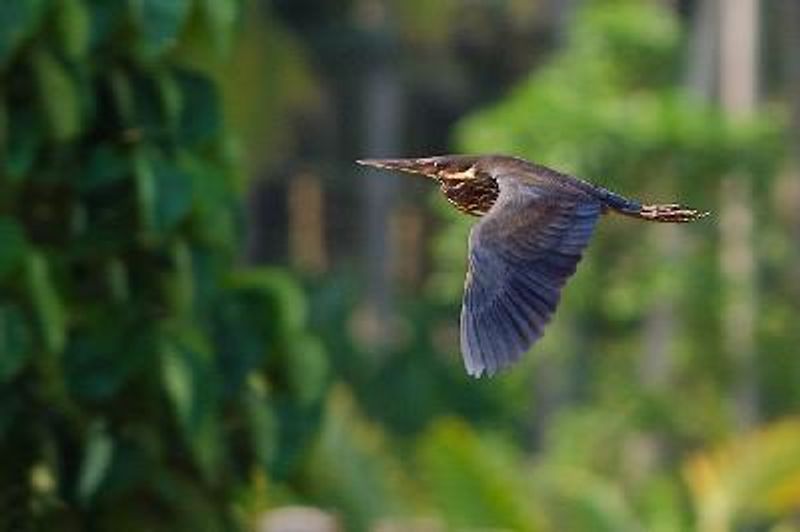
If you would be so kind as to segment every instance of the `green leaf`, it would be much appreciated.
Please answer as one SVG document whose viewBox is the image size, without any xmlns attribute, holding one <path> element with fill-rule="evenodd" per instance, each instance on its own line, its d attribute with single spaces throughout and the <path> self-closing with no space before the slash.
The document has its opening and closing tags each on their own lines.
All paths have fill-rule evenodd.
<svg viewBox="0 0 800 532">
<path fill-rule="evenodd" d="M 130 0 L 130 6 L 133 19 L 141 37 L 141 43 L 144 54 L 149 57 L 153 57 L 163 53 L 175 45 L 189 13 L 191 3 L 187 0 Z"/>
<path fill-rule="evenodd" d="M 155 220 L 156 229 L 163 233 L 171 230 L 182 221 L 188 215 L 192 201 L 191 181 L 188 175 L 172 161 L 166 158 L 156 157 L 151 161 L 156 187 Z"/>
<path fill-rule="evenodd" d="M 176 71 L 176 80 L 181 92 L 182 108 L 178 133 L 180 143 L 189 145 L 213 141 L 222 129 L 222 117 L 216 88 L 213 82 L 205 76 L 185 69 Z"/>
<path fill-rule="evenodd" d="M 24 365 L 30 354 L 31 342 L 30 334 L 23 314 L 17 309 L 12 306 L 0 306 L 0 385 L 8 382 L 17 375 Z"/>
<path fill-rule="evenodd" d="M 156 229 L 156 210 L 157 192 L 154 172 L 149 160 L 144 153 L 140 151 L 136 155 L 134 159 L 134 172 L 136 184 L 136 198 L 138 218 L 144 238 L 149 240 L 154 237 Z"/>
<path fill-rule="evenodd" d="M 80 102 L 77 85 L 63 65 L 52 55 L 48 51 L 38 50 L 33 56 L 33 65 L 36 78 L 39 106 L 46 120 L 50 137 L 57 142 L 65 142 L 74 139 L 80 132 L 82 128 Z"/>
<path fill-rule="evenodd" d="M 238 242 L 240 233 L 236 217 L 239 199 L 232 189 L 228 175 L 228 168 L 199 157 L 191 151 L 182 150 L 180 156 L 181 166 L 191 178 L 193 197 L 192 209 L 194 236 L 205 244 L 218 249 L 229 249 Z"/>
<path fill-rule="evenodd" d="M 192 366 L 187 357 L 174 345 L 168 343 L 163 346 L 161 351 L 162 375 L 166 392 L 172 404 L 181 426 L 188 427 L 192 425 L 195 385 L 195 381 Z"/>
<path fill-rule="evenodd" d="M 301 336 L 292 338 L 291 351 L 286 362 L 288 367 L 288 379 L 290 388 L 295 399 L 301 406 L 309 406 L 320 398 L 324 390 L 329 368 L 325 352 L 319 340 L 311 336 Z"/>
<path fill-rule="evenodd" d="M 64 312 L 60 298 L 52 281 L 47 261 L 43 255 L 36 251 L 32 251 L 27 254 L 26 267 L 26 281 L 27 289 L 37 320 L 45 346 L 50 352 L 59 353 L 64 347 L 66 335 L 66 328 Z"/>
<path fill-rule="evenodd" d="M 172 405 L 185 441 L 191 450 L 196 463 L 208 479 L 215 477 L 219 467 L 220 450 L 220 436 L 217 397 L 217 391 L 214 360 L 206 340 L 199 330 L 188 328 L 175 331 L 171 331 L 164 337 L 160 351 L 162 366 L 163 385 Z"/>
<path fill-rule="evenodd" d="M 40 20 L 42 12 L 43 0 L 3 0 L 0 4 L 0 68 L 3 68 L 13 55 L 20 44 L 33 32 Z"/>
<path fill-rule="evenodd" d="M 137 195 L 140 220 L 144 230 L 151 237 L 160 238 L 173 229 L 186 218 L 190 211 L 192 200 L 191 180 L 188 175 L 171 160 L 159 155 L 153 155 L 141 151 L 136 157 L 134 163 L 137 186 Z"/>
<path fill-rule="evenodd" d="M 134 126 L 136 115 L 136 106 L 133 86 L 126 72 L 120 68 L 115 68 L 110 71 L 109 78 L 116 117 L 120 121 L 120 127 L 129 128 Z"/>
<path fill-rule="evenodd" d="M 170 119 L 169 113 L 175 111 L 168 106 L 176 106 L 175 102 L 169 102 L 163 92 L 163 80 L 165 76 L 157 71 L 154 75 L 152 71 L 114 69 L 111 73 L 110 80 L 116 117 L 125 135 L 133 141 L 154 138 L 161 140 L 169 133 Z"/>
<path fill-rule="evenodd" d="M 55 22 L 56 32 L 64 54 L 71 59 L 77 59 L 84 56 L 88 48 L 90 39 L 91 21 L 90 14 L 83 0 L 60 0 L 57 4 L 57 10 L 55 16 Z"/>
<path fill-rule="evenodd" d="M 104 428 L 102 423 L 96 422 L 91 426 L 78 479 L 78 497 L 85 504 L 91 500 L 108 474 L 114 454 L 114 444 L 111 437 Z"/>
<path fill-rule="evenodd" d="M 165 127 L 173 132 L 178 128 L 181 116 L 182 100 L 183 95 L 181 93 L 180 88 L 174 77 L 167 71 L 159 71 L 153 77 L 153 81 L 157 88 L 160 98 L 161 108 L 163 112 L 163 118 L 166 123 Z"/>
<path fill-rule="evenodd" d="M 13 272 L 17 267 L 21 265 L 27 252 L 27 244 L 23 229 L 14 219 L 7 217 L 0 217 L 0 280 Z"/>
</svg>

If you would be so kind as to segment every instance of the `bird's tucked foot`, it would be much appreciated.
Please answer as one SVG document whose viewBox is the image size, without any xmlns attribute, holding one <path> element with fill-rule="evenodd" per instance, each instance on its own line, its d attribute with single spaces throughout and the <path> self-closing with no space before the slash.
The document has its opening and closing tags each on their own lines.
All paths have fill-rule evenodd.
<svg viewBox="0 0 800 532">
<path fill-rule="evenodd" d="M 639 218 L 651 221 L 670 223 L 685 223 L 695 221 L 710 215 L 708 211 L 702 211 L 677 204 L 650 204 L 648 205 L 642 205 L 638 212 L 629 214 Z"/>
</svg>

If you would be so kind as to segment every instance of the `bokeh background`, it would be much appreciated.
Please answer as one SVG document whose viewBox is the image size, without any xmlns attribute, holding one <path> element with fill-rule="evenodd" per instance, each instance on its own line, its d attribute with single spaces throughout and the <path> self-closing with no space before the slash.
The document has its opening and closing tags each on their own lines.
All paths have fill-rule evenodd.
<svg viewBox="0 0 800 532">
<path fill-rule="evenodd" d="M 783 0 L 5 0 L 0 3 L 0 528 L 13 530 L 514 531 L 800 531 L 800 2 Z M 688 226 L 656 226 L 613 217 L 603 221 L 544 338 L 514 371 L 491 379 L 470 380 L 463 370 L 456 339 L 469 219 L 449 209 L 430 182 L 365 170 L 352 164 L 359 157 L 430 155 L 450 152 L 515 154 L 578 174 L 634 198 L 688 204 L 712 211 L 712 217 Z"/>
</svg>

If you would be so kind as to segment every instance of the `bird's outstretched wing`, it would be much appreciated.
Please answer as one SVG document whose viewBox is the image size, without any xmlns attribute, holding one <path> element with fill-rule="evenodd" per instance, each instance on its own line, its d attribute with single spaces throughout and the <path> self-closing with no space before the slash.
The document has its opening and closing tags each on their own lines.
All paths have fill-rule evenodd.
<svg viewBox="0 0 800 532">
<path fill-rule="evenodd" d="M 469 263 L 461 316 L 461 347 L 467 372 L 477 377 L 485 373 L 490 375 L 512 364 L 539 339 L 558 303 L 562 286 L 574 272 L 601 213 L 602 205 L 596 198 L 578 191 L 558 190 L 533 184 L 516 184 L 513 191 L 505 190 L 501 182 L 500 196 L 492 209 L 471 231 L 469 241 Z"/>
</svg>

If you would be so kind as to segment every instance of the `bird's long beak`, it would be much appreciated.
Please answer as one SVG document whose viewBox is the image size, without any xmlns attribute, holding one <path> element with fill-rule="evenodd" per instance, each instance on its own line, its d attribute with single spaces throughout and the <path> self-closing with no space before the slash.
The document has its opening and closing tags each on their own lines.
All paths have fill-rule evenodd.
<svg viewBox="0 0 800 532">
<path fill-rule="evenodd" d="M 437 172 L 433 158 L 408 158 L 404 159 L 362 159 L 356 161 L 358 164 L 387 170 L 424 175 L 428 177 L 434 177 Z"/>
</svg>

